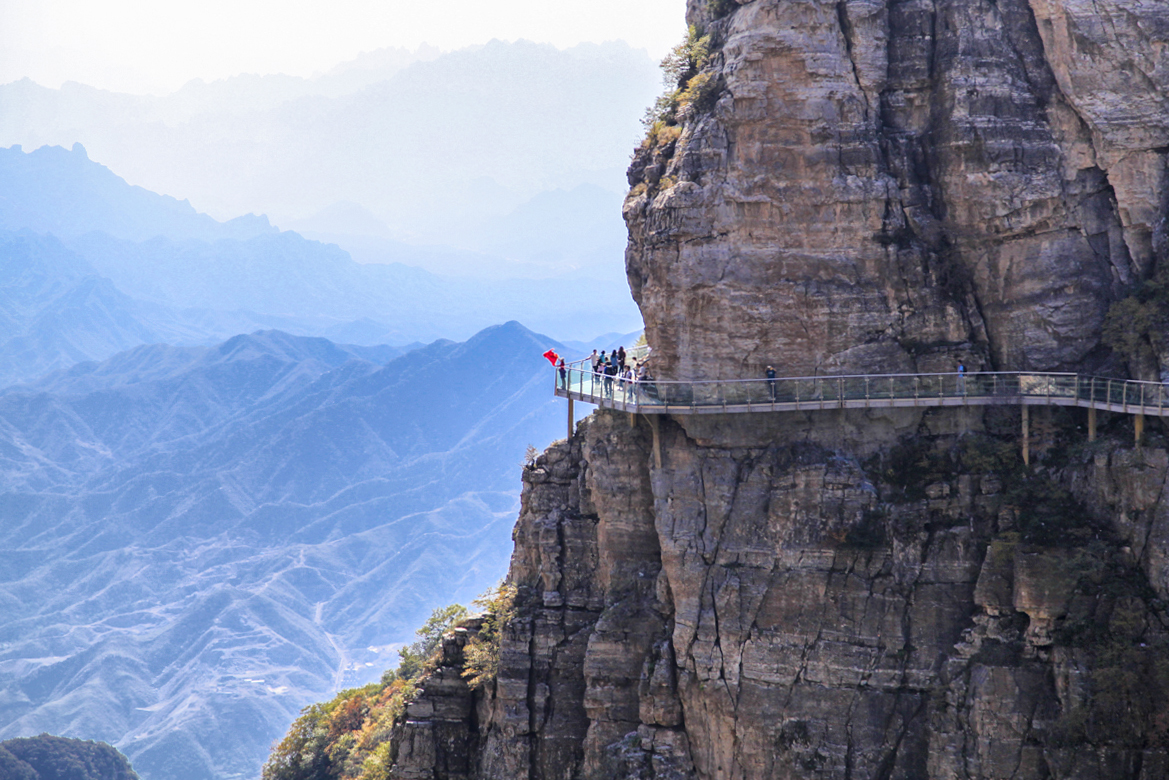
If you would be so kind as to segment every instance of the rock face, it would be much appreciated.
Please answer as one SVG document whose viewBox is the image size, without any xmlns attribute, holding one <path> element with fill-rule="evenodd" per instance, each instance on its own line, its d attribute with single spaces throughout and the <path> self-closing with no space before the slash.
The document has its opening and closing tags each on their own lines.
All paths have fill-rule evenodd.
<svg viewBox="0 0 1169 780">
<path fill-rule="evenodd" d="M 1090 450 L 1058 437 L 1048 450 L 1049 465 L 1023 472 L 1001 433 L 1019 420 L 1007 410 L 983 416 L 948 412 L 873 420 L 856 411 L 790 426 L 782 418 L 758 420 L 757 440 L 744 446 L 694 439 L 674 421 L 659 422 L 660 468 L 655 465 L 651 424 L 604 411 L 584 422 L 571 442 L 555 445 L 524 473 L 525 493 L 509 579 L 519 587 L 518 616 L 507 628 L 496 685 L 449 703 L 459 658 L 450 652 L 405 727 L 411 735 L 391 777 L 547 780 L 551 778 L 904 778 L 1153 779 L 1169 773 L 1169 566 L 1169 506 L 1160 497 L 1169 480 L 1169 453 L 1159 448 L 1131 449 L 1109 440 Z M 828 441 L 828 432 L 871 423 L 877 431 L 916 431 L 913 435 L 863 447 Z M 1051 427 L 1074 436 L 1073 420 L 1056 417 Z M 451 761 L 452 745 L 463 747 L 465 760 Z"/>
<path fill-rule="evenodd" d="M 1165 256 L 1166 150 L 1169 142 L 1169 6 L 1135 0 L 803 0 L 755 0 L 716 20 L 703 0 L 690 0 L 689 21 L 710 32 L 717 46 L 709 66 L 723 88 L 711 112 L 687 112 L 677 146 L 641 148 L 630 172 L 633 191 L 624 208 L 631 237 L 626 259 L 630 283 L 643 314 L 659 375 L 686 379 L 758 377 L 769 362 L 788 374 L 951 370 L 958 359 L 1003 370 L 1071 368 L 1094 364 L 1102 319 L 1108 304 Z M 667 175 L 651 187 L 643 171 L 654 160 Z"/>
<path fill-rule="evenodd" d="M 1024 469 L 1017 453 L 1018 409 L 1002 408 L 638 418 L 601 410 L 528 469 L 509 579 L 518 587 L 517 616 L 507 627 L 497 681 L 474 697 L 474 714 L 462 721 L 472 759 L 460 775 L 426 762 L 399 761 L 400 778 L 747 780 L 810 778 L 841 780 L 1151 780 L 1169 775 L 1169 454 L 1162 433 L 1135 449 L 1124 418 L 1108 421 L 1100 441 L 1088 446 L 1079 411 L 1034 413 L 1035 465 Z M 1120 369 L 1100 339 L 1107 308 L 1166 262 L 1169 5 L 1131 0 L 690 0 L 689 21 L 712 42 L 702 67 L 717 99 L 681 109 L 679 134 L 644 144 L 630 168 L 628 272 L 660 378 L 751 378 L 773 363 L 782 373 L 952 371 L 958 359 L 982 369 Z"/>
</svg>

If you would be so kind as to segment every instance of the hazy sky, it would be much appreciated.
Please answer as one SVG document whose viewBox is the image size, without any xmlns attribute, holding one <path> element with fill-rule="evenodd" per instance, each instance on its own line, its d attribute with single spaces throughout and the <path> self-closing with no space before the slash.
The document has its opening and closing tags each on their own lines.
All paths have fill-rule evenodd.
<svg viewBox="0 0 1169 780">
<path fill-rule="evenodd" d="M 69 79 L 123 92 L 170 91 L 196 76 L 211 80 L 241 73 L 282 73 L 309 76 L 369 50 L 387 46 L 415 47 L 424 42 L 447 50 L 495 39 L 512 40 L 522 38 L 566 47 L 580 42 L 622 39 L 659 57 L 683 36 L 685 0 L 446 0 L 440 4 L 423 0 L 99 0 L 0 0 L 0 84 L 27 77 L 52 88 Z"/>
</svg>

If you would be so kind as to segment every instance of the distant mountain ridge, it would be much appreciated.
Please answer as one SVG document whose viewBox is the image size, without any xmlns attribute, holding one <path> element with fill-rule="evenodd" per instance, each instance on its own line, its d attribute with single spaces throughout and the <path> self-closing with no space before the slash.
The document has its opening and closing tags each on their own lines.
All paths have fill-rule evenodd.
<svg viewBox="0 0 1169 780">
<path fill-rule="evenodd" d="M 44 148 L 28 154 L 15 148 L 0 150 L 0 226 L 0 264 L 11 268 L 0 272 L 0 358 L 0 385 L 32 380 L 41 373 L 86 360 L 101 360 L 121 350 L 147 343 L 206 344 L 255 329 L 275 328 L 299 334 L 372 344 L 404 344 L 441 338 L 466 338 L 486 326 L 521 316 L 543 331 L 582 337 L 637 317 L 626 290 L 595 279 L 497 279 L 441 277 L 405 264 L 359 264 L 337 246 L 308 240 L 293 232 L 276 230 L 261 216 L 220 223 L 182 203 L 135 187 L 87 157 L 83 149 Z M 13 269 L 36 267 L 33 278 Z"/>
<path fill-rule="evenodd" d="M 340 344 L 321 337 L 299 337 L 273 330 L 237 336 L 215 347 L 180 347 L 159 343 L 140 346 L 118 354 L 105 361 L 89 361 L 50 373 L 13 391 L 38 390 L 60 394 L 77 395 L 124 386 L 161 381 L 192 370 L 201 363 L 205 363 L 225 354 L 237 357 L 242 345 L 262 345 L 263 349 L 279 359 L 295 362 L 312 359 L 330 367 L 336 367 L 352 360 L 381 364 L 426 345 L 418 344 L 401 347 Z"/>
<path fill-rule="evenodd" d="M 264 216 L 246 215 L 223 223 L 196 211 L 189 203 L 130 185 L 104 166 L 91 164 L 84 148 L 76 142 L 69 151 L 59 147 L 45 146 L 24 154 L 22 147 L 0 148 L 0 229 L 15 231 L 22 229 L 68 238 L 99 231 L 119 239 L 142 241 L 159 236 L 210 241 L 225 239 L 245 239 L 278 232 Z"/>
<path fill-rule="evenodd" d="M 25 81 L 0 86 L 0 145 L 84 145 L 91 155 L 146 189 L 186 197 L 201 210 L 223 218 L 251 212 L 267 214 L 283 228 L 329 212 L 337 203 L 358 203 L 388 227 L 388 238 L 410 245 L 432 246 L 526 262 L 546 261 L 622 283 L 624 227 L 619 211 L 629 153 L 643 135 L 638 120 L 660 91 L 660 72 L 647 53 L 620 42 L 581 45 L 565 50 L 526 41 L 496 42 L 452 52 L 402 52 L 351 64 L 319 79 L 243 76 L 214 83 L 192 83 L 172 95 L 155 98 L 111 93 L 71 83 L 53 91 Z M 313 232 L 348 247 L 342 224 L 317 225 Z M 502 218 L 518 232 L 501 242 L 492 227 Z M 596 187 L 608 197 L 571 196 L 581 186 Z M 405 259 L 376 249 L 359 259 Z M 594 226 L 582 236 L 573 231 L 582 221 Z M 540 245 L 551 234 L 555 243 Z"/>
<path fill-rule="evenodd" d="M 515 471 L 527 444 L 542 446 L 564 430 L 563 407 L 550 396 L 551 369 L 540 353 L 557 343 L 510 322 L 487 329 L 463 344 L 442 340 L 380 363 L 383 353 L 270 331 L 235 337 L 213 347 L 143 346 L 100 363 L 86 363 L 0 394 L 0 688 L 0 739 L 46 731 L 84 734 L 119 746 L 147 780 L 202 780 L 256 776 L 269 746 L 301 706 L 342 685 L 360 684 L 393 663 L 392 643 L 406 641 L 433 604 L 473 598 L 506 567 L 519 486 Z"/>
<path fill-rule="evenodd" d="M 0 387 L 32 378 L 86 360 L 110 355 L 143 343 L 177 340 L 188 342 L 205 338 L 205 334 L 195 327 L 185 327 L 176 316 L 126 296 L 82 258 L 72 252 L 51 236 L 41 236 L 28 231 L 9 233 L 0 231 Z"/>
<path fill-rule="evenodd" d="M 0 138 L 27 145 L 0 153 L 0 739 L 48 731 L 104 738 L 127 752 L 145 780 L 250 780 L 298 708 L 344 686 L 364 683 L 394 661 L 394 651 L 436 604 L 473 599 L 505 571 L 525 449 L 564 435 L 564 407 L 550 395 L 552 370 L 540 353 L 562 345 L 515 322 L 570 338 L 631 330 L 640 322 L 623 280 L 624 229 L 617 209 L 631 126 L 612 124 L 658 76 L 644 55 L 620 44 L 572 49 L 495 43 L 446 58 L 423 53 L 374 57 L 327 77 L 332 94 L 277 76 L 187 87 L 167 103 L 70 86 L 48 91 L 26 84 L 0 86 Z M 200 183 L 202 195 L 221 193 L 219 215 L 242 213 L 232 205 L 273 186 L 286 206 L 319 213 L 316 228 L 373 231 L 367 259 L 386 259 L 389 246 L 403 262 L 359 264 L 342 248 L 273 227 L 263 215 L 218 221 L 181 200 L 129 185 L 148 172 Z M 419 255 L 451 264 L 461 276 L 438 276 L 408 264 Z M 534 270 L 529 278 L 502 278 L 502 269 Z M 420 251 L 419 236 L 443 240 Z"/>
</svg>

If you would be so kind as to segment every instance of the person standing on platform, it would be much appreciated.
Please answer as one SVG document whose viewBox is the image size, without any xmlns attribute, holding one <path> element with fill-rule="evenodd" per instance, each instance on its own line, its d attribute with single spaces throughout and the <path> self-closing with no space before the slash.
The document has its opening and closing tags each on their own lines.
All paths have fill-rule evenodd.
<svg viewBox="0 0 1169 780">
<path fill-rule="evenodd" d="M 776 372 L 773 366 L 769 365 L 766 368 L 766 374 L 768 385 L 770 399 L 773 404 L 776 400 Z"/>
<path fill-rule="evenodd" d="M 959 362 L 957 373 L 958 374 L 957 383 L 957 392 L 962 395 L 966 395 L 966 368 L 963 362 Z"/>
</svg>

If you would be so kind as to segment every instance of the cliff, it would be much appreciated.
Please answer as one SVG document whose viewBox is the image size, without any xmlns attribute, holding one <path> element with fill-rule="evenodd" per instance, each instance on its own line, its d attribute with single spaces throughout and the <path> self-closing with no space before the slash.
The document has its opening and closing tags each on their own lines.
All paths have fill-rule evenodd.
<svg viewBox="0 0 1169 780">
<path fill-rule="evenodd" d="M 397 778 L 1053 778 L 1157 778 L 1169 771 L 1169 618 L 1166 614 L 1169 508 L 1162 499 L 1169 475 L 1169 454 L 1162 445 L 1135 450 L 1106 435 L 1095 445 L 1078 444 L 1075 420 L 1053 415 L 1045 464 L 1024 470 L 1006 434 L 1019 420 L 1006 411 L 987 415 L 943 413 L 886 417 L 833 413 L 775 426 L 744 445 L 695 440 L 673 421 L 660 427 L 662 468 L 653 465 L 650 425 L 599 412 L 525 472 L 524 501 L 509 578 L 519 587 L 518 614 L 505 631 L 499 677 L 486 691 L 454 685 L 458 708 L 448 705 L 461 659 L 452 654 L 421 696 L 448 702 L 406 722 L 412 748 L 387 776 Z"/>
<path fill-rule="evenodd" d="M 717 3 L 690 0 L 688 21 L 711 35 L 714 51 L 700 67 L 713 76 L 712 107 L 686 106 L 678 118 L 681 134 L 666 133 L 639 150 L 630 172 L 628 276 L 662 375 L 683 378 L 757 377 L 768 362 L 791 374 L 952 369 L 957 360 L 1001 370 L 1071 368 L 1094 363 L 1105 309 L 1132 281 L 1148 276 L 1165 252 L 1165 155 L 1169 140 L 1169 6 L 1126 0 L 865 0 Z M 709 7 L 736 8 L 715 20 Z"/>
<path fill-rule="evenodd" d="M 497 678 L 476 690 L 460 682 L 460 642 L 453 639 L 393 738 L 397 751 L 381 776 L 395 778 L 741 780 L 772 778 L 1149 780 L 1169 775 L 1169 449 L 1160 426 L 1134 446 L 1130 421 L 1116 415 L 1089 444 L 1080 411 L 1041 410 L 1032 422 L 1037 459 L 1027 468 L 1019 461 L 1017 407 L 654 417 L 598 411 L 527 469 L 508 582 L 517 587 L 516 614 L 504 627 Z M 1169 6 L 1125 0 L 714 0 L 690 0 L 691 36 L 670 61 L 679 88 L 664 98 L 630 168 L 628 273 L 660 378 L 757 378 L 769 363 L 785 374 L 952 371 L 959 361 L 981 370 L 1055 369 L 1153 376 L 1165 372 L 1164 322 L 1127 323 L 1148 349 L 1120 354 L 1104 336 L 1110 312 L 1140 289 L 1146 306 L 1166 272 L 1166 156 L 1169 146 Z"/>
</svg>

